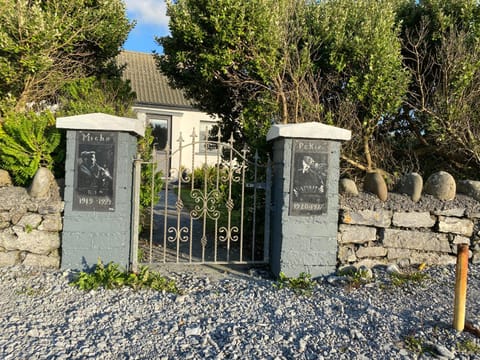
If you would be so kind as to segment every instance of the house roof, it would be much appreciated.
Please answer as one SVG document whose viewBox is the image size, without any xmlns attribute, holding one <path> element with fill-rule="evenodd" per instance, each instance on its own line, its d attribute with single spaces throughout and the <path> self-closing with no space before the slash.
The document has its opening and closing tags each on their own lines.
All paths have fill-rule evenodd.
<svg viewBox="0 0 480 360">
<path fill-rule="evenodd" d="M 152 54 L 139 52 L 123 51 L 117 57 L 118 64 L 121 66 L 127 64 L 123 74 L 123 78 L 130 80 L 132 89 L 136 92 L 137 98 L 136 105 L 143 105 L 159 107 L 182 108 L 193 108 L 191 102 L 187 100 L 181 90 L 172 88 L 168 83 L 167 77 L 160 73 L 156 66 L 155 60 Z"/>
</svg>

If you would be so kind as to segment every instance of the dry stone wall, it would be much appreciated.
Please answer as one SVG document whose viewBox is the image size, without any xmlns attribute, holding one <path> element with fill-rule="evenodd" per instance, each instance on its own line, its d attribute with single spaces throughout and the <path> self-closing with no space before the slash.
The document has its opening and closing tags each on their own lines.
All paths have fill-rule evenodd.
<svg viewBox="0 0 480 360">
<path fill-rule="evenodd" d="M 8 186 L 0 187 L 0 266 L 9 266 L 19 264 L 47 268 L 58 268 L 60 264 L 60 248 L 61 244 L 60 235 L 62 228 L 62 214 L 64 205 L 55 182 L 51 182 L 46 191 L 39 199 L 37 191 L 32 192 L 32 188 L 27 189 L 20 187 Z"/>
<path fill-rule="evenodd" d="M 395 263 L 404 266 L 423 263 L 430 264 L 448 264 L 455 263 L 456 257 L 457 244 L 469 244 L 471 261 L 480 263 L 480 242 L 479 235 L 480 212 L 477 207 L 472 207 L 472 200 L 464 202 L 448 203 L 449 206 L 438 206 L 438 200 L 431 200 L 431 204 L 426 201 L 422 204 L 413 207 L 409 206 L 402 208 L 401 204 L 410 201 L 403 198 L 396 207 L 391 204 L 402 197 L 397 194 L 389 203 L 377 203 L 371 207 L 372 201 L 353 200 L 357 202 L 354 207 L 345 206 L 341 207 L 339 219 L 338 244 L 338 259 L 339 265 L 365 265 L 370 267 L 375 265 Z M 362 203 L 367 208 L 361 210 Z M 430 204 L 432 209 L 427 209 Z"/>
</svg>

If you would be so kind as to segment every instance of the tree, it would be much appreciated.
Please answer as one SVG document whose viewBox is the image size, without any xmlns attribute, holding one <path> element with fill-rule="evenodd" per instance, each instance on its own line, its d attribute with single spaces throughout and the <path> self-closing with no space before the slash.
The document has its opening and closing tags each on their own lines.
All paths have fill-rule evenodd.
<svg viewBox="0 0 480 360">
<path fill-rule="evenodd" d="M 376 168 L 372 150 L 375 129 L 399 106 L 405 91 L 408 75 L 403 69 L 395 13 L 397 1 L 349 0 L 310 1 L 306 0 L 254 0 L 246 2 L 230 0 L 180 0 L 168 5 L 171 35 L 157 40 L 164 47 L 164 55 L 156 57 L 161 71 L 168 76 L 174 86 L 184 89 L 188 97 L 194 100 L 201 109 L 219 115 L 227 125 L 242 132 L 251 144 L 257 142 L 269 128 L 272 121 L 279 123 L 312 121 L 325 122 L 351 128 L 355 138 L 345 158 L 352 164 L 363 169 Z"/>
<path fill-rule="evenodd" d="M 281 59 L 278 52 L 281 41 L 282 26 L 277 26 L 283 19 L 284 9 L 291 1 L 258 0 L 241 2 L 229 0 L 183 0 L 168 4 L 168 14 L 170 18 L 170 36 L 156 39 L 164 48 L 164 55 L 156 57 L 161 71 L 167 75 L 174 86 L 184 89 L 187 96 L 194 101 L 199 108 L 207 112 L 216 114 L 224 119 L 224 126 L 240 134 L 244 129 L 244 125 L 251 129 L 265 129 L 264 123 L 276 116 L 278 108 L 272 90 L 272 80 L 278 77 Z M 250 114 L 257 116 L 262 119 L 254 119 Z"/>
<path fill-rule="evenodd" d="M 117 0 L 0 0 L 0 83 L 0 105 L 13 107 L 18 111 L 24 110 L 28 103 L 38 103 L 43 100 L 48 100 L 66 83 L 73 80 L 101 73 L 105 67 L 118 53 L 132 26 L 127 19 L 124 2 Z"/>
<path fill-rule="evenodd" d="M 408 74 L 403 68 L 401 52 L 401 44 L 398 37 L 399 29 L 396 23 L 397 2 L 388 0 L 379 1 L 375 0 L 331 0 L 321 2 L 316 11 L 316 16 L 313 21 L 313 27 L 317 37 L 317 42 L 321 45 L 315 55 L 318 71 L 332 79 L 328 85 L 322 100 L 335 124 L 352 130 L 352 141 L 346 145 L 342 158 L 355 167 L 365 170 L 375 169 L 384 156 L 377 146 L 376 132 L 396 113 L 404 97 L 409 79 Z"/>
<path fill-rule="evenodd" d="M 419 160 L 420 166 L 430 172 L 442 169 L 446 169 L 464 176 L 477 171 L 480 166 L 480 115 L 479 111 L 480 79 L 480 3 L 471 0 L 449 1 L 426 0 L 405 7 L 401 15 L 404 22 L 403 37 L 405 63 L 412 75 L 412 81 L 401 117 L 404 125 L 401 130 L 409 140 Z"/>
</svg>

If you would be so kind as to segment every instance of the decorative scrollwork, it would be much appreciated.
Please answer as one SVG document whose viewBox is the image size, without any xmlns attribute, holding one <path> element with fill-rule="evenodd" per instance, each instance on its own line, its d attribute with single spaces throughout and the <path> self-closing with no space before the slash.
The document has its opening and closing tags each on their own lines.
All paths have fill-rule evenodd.
<svg viewBox="0 0 480 360">
<path fill-rule="evenodd" d="M 169 235 L 167 238 L 168 241 L 172 243 L 179 241 L 182 242 L 189 242 L 189 237 L 188 235 L 189 231 L 187 226 L 178 228 L 172 226 L 168 228 L 168 233 L 174 235 Z"/>
<path fill-rule="evenodd" d="M 225 172 L 220 178 L 222 182 L 229 182 L 236 183 L 240 182 L 241 178 L 242 170 L 242 166 L 233 165 L 231 161 L 225 169 Z"/>
<path fill-rule="evenodd" d="M 191 193 L 192 198 L 197 205 L 194 205 L 194 209 L 190 211 L 190 216 L 194 219 L 198 219 L 203 216 L 207 216 L 213 220 L 217 220 L 220 216 L 220 211 L 216 207 L 219 202 L 221 198 L 221 193 L 217 190 L 213 190 L 208 193 L 204 193 L 198 189 L 194 189 Z"/>
<path fill-rule="evenodd" d="M 225 227 L 220 227 L 219 232 L 219 233 L 223 233 L 226 235 L 219 235 L 219 241 L 224 242 L 228 241 L 237 242 L 239 239 L 239 234 L 238 236 L 239 228 L 236 226 L 234 226 L 229 228 Z"/>
</svg>

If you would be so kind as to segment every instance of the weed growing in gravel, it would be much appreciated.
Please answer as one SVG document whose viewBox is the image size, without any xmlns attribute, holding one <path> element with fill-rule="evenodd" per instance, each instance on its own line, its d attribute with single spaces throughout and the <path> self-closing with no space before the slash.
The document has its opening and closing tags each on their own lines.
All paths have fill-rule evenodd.
<svg viewBox="0 0 480 360">
<path fill-rule="evenodd" d="M 288 277 L 282 272 L 280 272 L 278 281 L 273 286 L 279 289 L 288 288 L 293 290 L 296 294 L 303 295 L 310 295 L 314 289 L 315 283 L 311 278 L 311 274 L 303 272 L 299 274 L 297 278 L 292 277 Z"/>
<path fill-rule="evenodd" d="M 480 354 L 480 347 L 474 340 L 470 339 L 465 340 L 456 344 L 457 351 L 464 353 L 473 354 Z"/>
<path fill-rule="evenodd" d="M 430 345 L 426 344 L 425 344 L 424 340 L 420 338 L 413 335 L 409 335 L 404 338 L 405 346 L 406 344 L 406 349 L 414 353 L 421 354 L 434 354 L 435 352 Z"/>
<path fill-rule="evenodd" d="M 81 272 L 70 284 L 84 290 L 94 290 L 100 287 L 107 289 L 112 289 L 127 286 L 136 290 L 144 288 L 150 288 L 154 290 L 174 293 L 178 293 L 179 291 L 174 280 L 168 279 L 155 272 L 151 272 L 147 267 L 141 267 L 139 273 L 128 272 L 120 270 L 118 264 L 108 263 L 106 266 L 99 260 L 93 272 L 91 273 Z"/>
<path fill-rule="evenodd" d="M 348 268 L 344 270 L 340 270 L 338 273 L 339 276 L 345 276 L 348 280 L 348 289 L 356 289 L 363 285 L 367 284 L 367 283 L 371 282 L 371 273 L 369 277 L 369 274 L 367 269 L 358 269 Z"/>
<path fill-rule="evenodd" d="M 15 291 L 15 294 L 18 295 L 27 295 L 25 296 L 33 297 L 39 295 L 43 292 L 43 288 L 37 288 L 37 289 L 30 286 L 25 286 L 20 289 Z"/>
<path fill-rule="evenodd" d="M 414 282 L 415 283 L 420 283 L 427 279 L 428 275 L 426 273 L 419 271 L 415 271 L 417 272 L 405 273 L 391 273 L 390 275 L 392 282 L 393 286 L 403 286 L 408 283 Z"/>
</svg>

